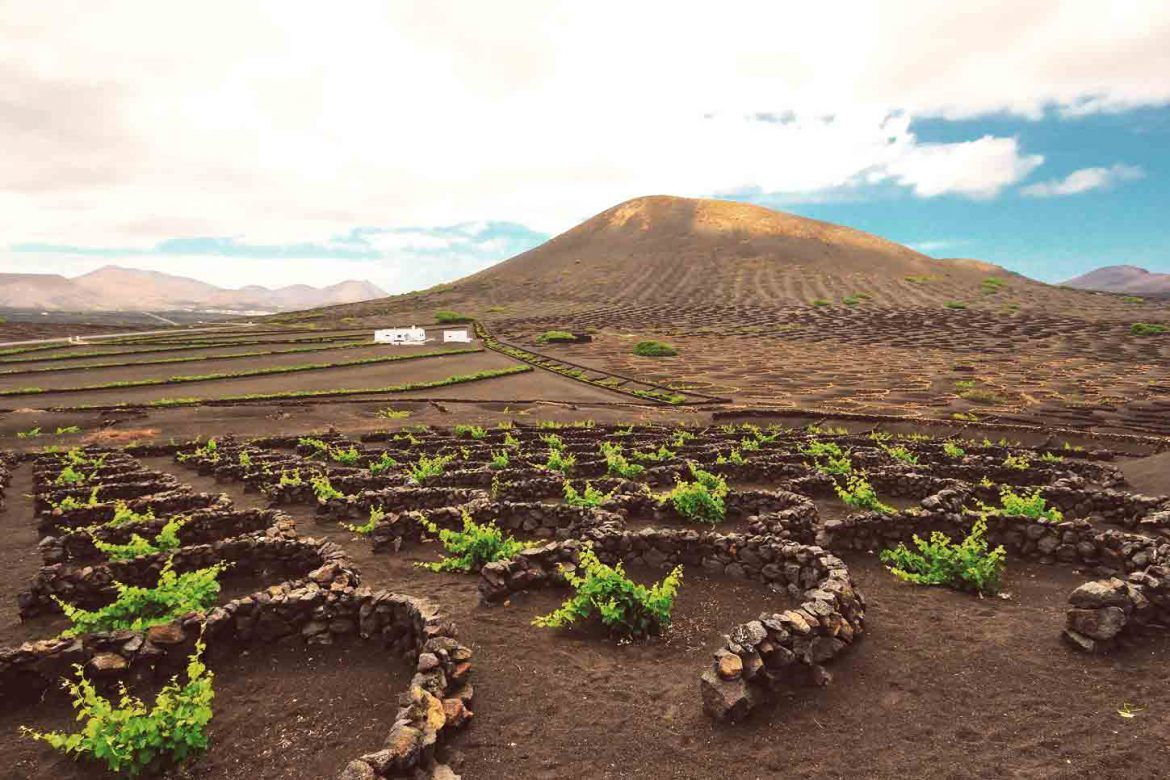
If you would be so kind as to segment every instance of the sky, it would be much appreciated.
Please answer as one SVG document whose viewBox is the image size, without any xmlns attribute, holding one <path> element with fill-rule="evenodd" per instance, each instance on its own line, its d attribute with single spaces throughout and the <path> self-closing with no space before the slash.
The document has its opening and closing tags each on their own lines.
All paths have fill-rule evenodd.
<svg viewBox="0 0 1170 780">
<path fill-rule="evenodd" d="M 471 273 L 524 250 L 625 199 L 652 194 L 739 199 L 868 230 L 937 257 L 975 257 L 1047 281 L 1061 281 L 1101 265 L 1130 264 L 1170 273 L 1170 3 L 1165 1 L 987 0 L 969 6 L 905 0 L 806 3 L 508 0 L 199 2 L 8 0 L 0 6 L 0 272 L 82 274 L 108 263 L 175 273 L 230 287 L 368 279 L 391 293 L 419 289 Z"/>
</svg>

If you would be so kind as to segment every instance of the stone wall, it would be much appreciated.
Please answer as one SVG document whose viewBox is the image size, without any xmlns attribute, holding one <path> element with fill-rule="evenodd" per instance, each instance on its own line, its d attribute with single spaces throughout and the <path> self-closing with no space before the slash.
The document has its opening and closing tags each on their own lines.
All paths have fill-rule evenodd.
<svg viewBox="0 0 1170 780">
<path fill-rule="evenodd" d="M 648 530 L 628 533 L 605 525 L 584 534 L 604 563 L 620 562 L 670 570 L 676 565 L 697 566 L 712 574 L 761 581 L 799 601 L 797 608 L 762 614 L 759 619 L 732 628 L 723 646 L 715 654 L 711 668 L 703 672 L 699 680 L 705 712 L 720 720 L 739 720 L 777 689 L 791 682 L 827 683 L 830 677 L 823 666 L 864 634 L 864 600 L 851 581 L 844 563 L 822 548 L 768 538 L 682 530 Z M 583 540 L 570 539 L 523 551 L 512 559 L 489 564 L 480 571 L 480 597 L 487 603 L 500 602 L 516 591 L 565 584 L 560 565 L 576 565 Z"/>
<path fill-rule="evenodd" d="M 1141 571 L 1133 572 L 1122 578 L 1115 577 L 1086 583 L 1073 591 L 1069 598 L 1070 608 L 1067 613 L 1067 626 L 1063 636 L 1073 647 L 1086 652 L 1106 652 L 1114 648 L 1121 639 L 1138 635 L 1155 625 L 1162 628 L 1170 624 L 1170 565 L 1163 564 L 1148 567 Z"/>
</svg>

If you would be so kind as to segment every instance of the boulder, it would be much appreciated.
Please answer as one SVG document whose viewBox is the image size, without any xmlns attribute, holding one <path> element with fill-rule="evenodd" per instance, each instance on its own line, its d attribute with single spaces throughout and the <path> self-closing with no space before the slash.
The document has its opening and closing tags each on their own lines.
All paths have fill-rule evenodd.
<svg viewBox="0 0 1170 780">
<path fill-rule="evenodd" d="M 708 669 L 700 676 L 700 689 L 704 711 L 712 717 L 720 721 L 733 722 L 743 719 L 751 710 L 755 704 L 754 695 L 746 682 L 741 678 L 734 680 L 724 680 L 712 669 Z"/>
</svg>

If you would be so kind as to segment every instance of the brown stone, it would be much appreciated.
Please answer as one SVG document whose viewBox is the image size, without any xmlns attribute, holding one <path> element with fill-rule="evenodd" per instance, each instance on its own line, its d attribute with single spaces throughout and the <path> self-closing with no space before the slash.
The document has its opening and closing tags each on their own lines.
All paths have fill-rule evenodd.
<svg viewBox="0 0 1170 780">
<path fill-rule="evenodd" d="M 128 667 L 128 661 L 122 656 L 115 653 L 100 653 L 93 656 L 87 665 L 88 671 L 95 675 L 106 675 L 115 674 L 124 670 Z"/>
<path fill-rule="evenodd" d="M 147 639 L 157 645 L 172 645 L 182 643 L 186 638 L 186 634 L 181 625 L 174 622 L 151 626 L 147 631 Z"/>
<path fill-rule="evenodd" d="M 700 677 L 700 688 L 704 711 L 716 720 L 732 722 L 745 718 L 754 705 L 753 692 L 742 678 L 735 680 L 725 680 L 712 670 L 708 669 Z"/>
<path fill-rule="evenodd" d="M 743 665 L 742 660 L 737 654 L 722 650 L 717 655 L 715 660 L 716 664 L 716 669 L 720 677 L 725 680 L 734 680 L 740 678 L 743 672 Z"/>
</svg>

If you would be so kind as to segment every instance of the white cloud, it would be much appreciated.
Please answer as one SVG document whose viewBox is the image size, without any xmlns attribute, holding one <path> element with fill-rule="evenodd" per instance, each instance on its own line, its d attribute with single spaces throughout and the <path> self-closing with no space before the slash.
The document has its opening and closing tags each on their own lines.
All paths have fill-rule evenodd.
<svg viewBox="0 0 1170 780">
<path fill-rule="evenodd" d="M 1030 197 L 1052 197 L 1073 195 L 1109 187 L 1123 181 L 1135 180 L 1143 177 L 1144 173 L 1140 167 L 1127 165 L 1118 163 L 1110 167 L 1094 167 L 1079 169 L 1072 172 L 1062 179 L 1055 179 L 1037 183 L 1021 188 L 1021 193 Z"/>
<path fill-rule="evenodd" d="M 4 243 L 40 241 L 58 244 L 145 247 L 174 236 L 234 236 L 257 243 L 325 242 L 358 226 L 435 226 L 502 218 L 554 233 L 624 198 L 653 193 L 693 195 L 747 190 L 807 194 L 883 180 L 911 188 L 919 196 L 989 197 L 1026 176 L 1040 161 L 1011 138 L 987 137 L 946 144 L 925 144 L 908 131 L 911 116 L 969 117 L 996 111 L 1035 117 L 1048 105 L 1078 114 L 1170 102 L 1170 4 L 1163 2 L 1077 2 L 1073 0 L 994 0 L 961 15 L 946 4 L 897 0 L 841 5 L 727 1 L 714 10 L 703 4 L 449 0 L 314 2 L 287 0 L 214 0 L 190 5 L 141 1 L 52 3 L 18 0 L 5 5 L 0 36 L 0 209 L 5 218 Z M 375 240 L 389 252 L 436 247 L 443 237 L 384 234 Z M 764 112 L 789 121 L 757 121 Z"/>
</svg>

